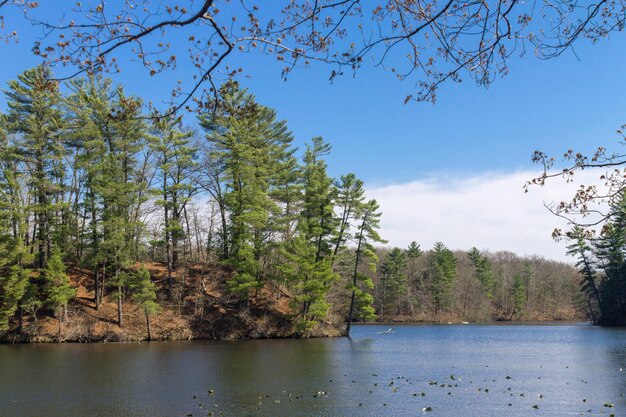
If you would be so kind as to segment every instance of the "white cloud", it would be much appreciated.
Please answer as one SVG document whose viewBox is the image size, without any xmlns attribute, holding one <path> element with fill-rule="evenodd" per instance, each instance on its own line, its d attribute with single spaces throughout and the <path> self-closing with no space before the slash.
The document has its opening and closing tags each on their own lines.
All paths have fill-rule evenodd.
<svg viewBox="0 0 626 417">
<path fill-rule="evenodd" d="M 523 187 L 526 181 L 536 176 L 537 171 L 522 171 L 511 173 L 494 173 L 452 176 L 448 175 L 434 176 L 424 180 L 367 188 L 368 197 L 379 200 L 383 214 L 381 221 L 381 236 L 389 241 L 389 245 L 402 247 L 415 240 L 425 249 L 431 248 L 436 241 L 442 241 L 448 248 L 466 250 L 473 246 L 483 250 L 495 251 L 506 250 L 522 255 L 538 255 L 550 259 L 573 262 L 573 258 L 566 256 L 565 242 L 555 242 L 550 235 L 555 227 L 568 228 L 565 221 L 551 214 L 543 205 L 570 199 L 576 187 L 582 183 L 597 183 L 598 172 L 583 172 L 577 175 L 577 183 L 567 183 L 561 179 L 554 179 L 543 187 L 533 186 L 524 194 Z"/>
</svg>

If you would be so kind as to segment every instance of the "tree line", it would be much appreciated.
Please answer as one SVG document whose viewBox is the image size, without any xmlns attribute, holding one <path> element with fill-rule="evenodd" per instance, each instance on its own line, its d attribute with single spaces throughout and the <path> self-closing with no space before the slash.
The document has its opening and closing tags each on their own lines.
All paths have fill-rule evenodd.
<svg viewBox="0 0 626 417">
<path fill-rule="evenodd" d="M 379 249 L 380 265 L 374 277 L 375 289 L 375 308 L 380 320 L 420 321 L 446 321 L 461 320 L 465 321 L 554 320 L 579 320 L 587 316 L 584 298 L 578 286 L 579 275 L 575 268 L 567 264 L 538 257 L 520 257 L 510 252 L 482 252 L 474 247 L 467 251 L 452 251 L 440 242 L 435 243 L 432 249 L 423 251 L 415 241 L 406 248 Z"/>
<path fill-rule="evenodd" d="M 225 285 L 241 310 L 267 284 L 288 288 L 296 333 L 305 335 L 329 310 L 327 295 L 340 282 L 334 266 L 344 251 L 352 254 L 347 316 L 363 319 L 372 316 L 369 276 L 360 272 L 361 265 L 372 261 L 372 243 L 383 241 L 376 232 L 380 212 L 377 202 L 366 199 L 362 180 L 350 173 L 336 179 L 329 177 L 325 160 L 332 147 L 321 138 L 312 138 L 299 161 L 287 123 L 277 119 L 275 111 L 256 102 L 254 96 L 231 81 L 221 87 L 218 100 L 196 116 L 202 133 L 183 127 L 181 117 L 146 115 L 144 103 L 107 79 L 96 76 L 70 80 L 63 88 L 44 65 L 23 72 L 4 92 L 8 109 L 0 118 L 0 322 L 0 329 L 8 329 L 10 319 L 18 320 L 18 333 L 25 315 L 35 318 L 42 311 L 51 311 L 58 317 L 60 333 L 64 309 L 76 293 L 66 273 L 67 264 L 91 270 L 95 309 L 106 296 L 117 300 L 117 323 L 124 326 L 124 303 L 132 299 L 144 308 L 147 320 L 158 310 L 156 287 L 138 263 L 154 259 L 167 264 L 167 278 L 164 289 L 170 299 L 174 293 L 174 272 L 182 263 L 216 261 L 232 271 Z"/>
</svg>

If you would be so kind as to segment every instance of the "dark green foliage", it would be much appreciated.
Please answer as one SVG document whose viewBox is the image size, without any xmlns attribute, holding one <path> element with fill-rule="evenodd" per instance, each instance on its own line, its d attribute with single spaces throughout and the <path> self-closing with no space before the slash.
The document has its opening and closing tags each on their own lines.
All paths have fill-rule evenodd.
<svg viewBox="0 0 626 417">
<path fill-rule="evenodd" d="M 406 250 L 406 254 L 407 258 L 412 259 L 416 259 L 420 257 L 423 253 L 421 249 L 419 244 L 418 244 L 414 241 L 412 241 Z"/>
<path fill-rule="evenodd" d="M 453 286 L 456 275 L 456 259 L 453 253 L 440 242 L 436 242 L 431 253 L 429 262 L 430 266 L 428 273 L 430 280 L 430 287 L 437 314 L 438 313 L 450 307 L 452 302 L 452 295 L 451 291 Z"/>
<path fill-rule="evenodd" d="M 59 104 L 61 99 L 58 83 L 50 80 L 51 74 L 47 67 L 39 66 L 20 74 L 17 80 L 8 82 L 9 88 L 5 93 L 9 110 L 7 117 L 7 131 L 14 135 L 12 145 L 14 160 L 26 173 L 25 182 L 32 192 L 33 200 L 26 208 L 29 214 L 34 217 L 35 229 L 34 238 L 38 251 L 37 268 L 43 269 L 51 250 L 53 244 L 64 246 L 66 237 L 63 232 L 63 223 L 58 214 L 66 209 L 64 198 L 65 174 L 63 159 L 66 152 L 63 134 L 64 122 Z"/>
<path fill-rule="evenodd" d="M 9 325 L 9 319 L 13 316 L 26 300 L 27 291 L 30 283 L 30 270 L 26 267 L 30 262 L 30 257 L 20 239 L 9 242 L 9 247 L 3 247 L 0 262 L 0 332 L 8 329 Z"/>
<path fill-rule="evenodd" d="M 279 218 L 282 213 L 278 200 L 274 198 L 275 194 L 283 195 L 280 189 L 284 182 L 285 170 L 292 166 L 292 155 L 294 150 L 289 147 L 293 138 L 286 126 L 286 122 L 276 120 L 276 112 L 255 102 L 254 97 L 245 90 L 240 90 L 237 84 L 230 82 L 222 88 L 217 110 L 200 115 L 200 123 L 207 133 L 207 138 L 210 143 L 214 160 L 218 160 L 224 167 L 224 205 L 228 215 L 228 262 L 237 271 L 229 283 L 229 290 L 244 302 L 249 298 L 251 290 L 262 286 L 269 272 L 262 260 L 272 246 L 270 239 L 274 232 L 285 229 Z"/>
<path fill-rule="evenodd" d="M 407 254 L 398 248 L 393 248 L 387 255 L 381 267 L 382 279 L 382 292 L 380 306 L 381 316 L 384 321 L 385 315 L 385 310 L 389 307 L 390 301 L 394 301 L 398 309 L 400 308 L 400 297 L 407 292 L 408 280 L 405 270 L 407 265 Z"/>
<path fill-rule="evenodd" d="M 604 226 L 600 237 L 588 244 L 589 237 L 582 228 L 574 228 L 568 235 L 574 241 L 568 248 L 571 255 L 579 257 L 577 265 L 582 276 L 581 290 L 585 295 L 590 317 L 595 321 L 602 324 L 617 325 L 626 324 L 626 259 L 624 255 L 626 248 L 626 194 L 622 193 L 617 201 L 612 204 L 609 220 Z"/>
<path fill-rule="evenodd" d="M 60 253 L 57 249 L 53 249 L 44 269 L 42 272 L 44 276 L 45 280 L 44 290 L 46 298 L 46 303 L 50 308 L 54 310 L 67 305 L 68 302 L 76 296 L 76 289 L 71 288 L 69 278 L 66 273 L 66 268 Z"/>
<path fill-rule="evenodd" d="M 473 247 L 468 251 L 468 255 L 473 264 L 476 269 L 476 277 L 480 283 L 486 295 L 489 299 L 493 299 L 493 291 L 495 282 L 495 278 L 489 260 L 486 256 L 483 256 L 477 248 Z"/>
<path fill-rule="evenodd" d="M 313 138 L 312 143 L 308 145 L 303 159 L 302 176 L 303 198 L 295 235 L 284 242 L 285 254 L 285 263 L 281 269 L 296 291 L 292 303 L 294 310 L 299 312 L 296 316 L 296 325 L 299 333 L 305 334 L 311 330 L 316 323 L 326 317 L 329 307 L 326 297 L 332 283 L 338 278 L 332 267 L 332 238 L 336 231 L 336 224 L 334 216 L 333 181 L 326 173 L 326 164 L 322 157 L 330 153 L 330 146 L 320 138 Z"/>
<path fill-rule="evenodd" d="M 601 299 L 598 287 L 598 275 L 593 258 L 592 248 L 588 243 L 585 238 L 583 229 L 579 227 L 575 227 L 569 236 L 573 241 L 568 247 L 568 255 L 579 257 L 576 265 L 582 277 L 580 284 L 581 292 L 584 294 L 589 315 L 593 322 L 597 323 L 600 318 L 602 312 L 600 311 L 601 303 Z"/>
<path fill-rule="evenodd" d="M 45 282 L 44 286 L 45 304 L 51 309 L 56 312 L 58 323 L 58 337 L 61 338 L 62 328 L 62 310 L 67 308 L 68 302 L 74 298 L 76 294 L 76 289 L 72 288 L 70 282 L 69 278 L 66 273 L 66 268 L 61 255 L 57 248 L 53 248 L 42 272 Z"/>
<path fill-rule="evenodd" d="M 152 281 L 149 271 L 144 266 L 138 270 L 130 274 L 128 281 L 128 285 L 132 298 L 143 311 L 146 317 L 147 333 L 147 339 L 151 341 L 152 337 L 150 317 L 158 313 L 161 309 L 160 305 L 156 302 L 157 298 L 156 287 Z"/>
<path fill-rule="evenodd" d="M 130 275 L 128 282 L 129 290 L 133 299 L 137 304 L 140 307 L 149 315 L 154 315 L 160 310 L 160 306 L 156 302 L 157 297 L 156 292 L 156 287 L 152 281 L 149 271 L 144 266 Z"/>
<path fill-rule="evenodd" d="M 351 299 L 348 313 L 347 328 L 347 333 L 349 334 L 352 321 L 355 317 L 364 320 L 371 320 L 375 317 L 372 305 L 373 301 L 373 297 L 365 290 L 374 288 L 373 282 L 370 276 L 359 271 L 363 267 L 371 272 L 375 272 L 378 259 L 373 244 L 376 243 L 385 243 L 386 241 L 379 236 L 378 231 L 381 215 L 377 201 L 372 199 L 355 207 L 356 219 L 360 220 L 360 224 L 355 235 L 356 247 L 353 276 L 351 288 Z"/>
<path fill-rule="evenodd" d="M 518 274 L 519 275 L 515 275 L 513 288 L 512 291 L 514 303 L 513 308 L 511 315 L 512 316 L 516 315 L 521 313 L 525 305 L 526 301 L 526 286 L 524 280 L 522 276 Z"/>
<path fill-rule="evenodd" d="M 351 173 L 342 176 L 336 184 L 336 204 L 338 208 L 338 219 L 339 225 L 336 232 L 333 256 L 336 257 L 339 251 L 351 237 L 350 230 L 352 223 L 356 219 L 359 208 L 364 202 L 365 198 L 364 193 L 363 182 L 357 178 L 355 174 Z"/>
</svg>

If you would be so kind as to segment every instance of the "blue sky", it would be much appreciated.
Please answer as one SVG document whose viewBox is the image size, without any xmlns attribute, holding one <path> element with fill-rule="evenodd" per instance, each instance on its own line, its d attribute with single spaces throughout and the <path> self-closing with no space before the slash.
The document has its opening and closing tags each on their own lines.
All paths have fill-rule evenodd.
<svg viewBox="0 0 626 417">
<path fill-rule="evenodd" d="M 329 83 L 330 66 L 319 65 L 297 70 L 284 82 L 280 76 L 280 66 L 273 58 L 259 53 L 234 57 L 233 62 L 244 67 L 246 78 L 239 80 L 254 93 L 260 102 L 277 110 L 280 118 L 287 119 L 300 145 L 313 136 L 322 136 L 333 143 L 334 150 L 330 163 L 335 175 L 352 170 L 369 182 L 381 183 L 411 180 L 438 172 L 482 172 L 486 170 L 509 171 L 531 167 L 530 155 L 536 148 L 559 154 L 571 147 L 588 151 L 616 140 L 615 130 L 623 123 L 626 104 L 626 54 L 618 52 L 623 49 L 624 34 L 613 34 L 611 38 L 596 45 L 580 42 L 576 49 L 578 60 L 571 51 L 556 59 L 540 60 L 531 55 L 510 60 L 510 74 L 486 88 L 477 86 L 470 78 L 459 84 L 449 83 L 442 86 L 437 103 L 403 103 L 404 97 L 414 90 L 415 79 L 400 81 L 384 69 L 365 66 L 354 78 L 350 73 Z M 31 43 L 39 29 L 20 25 L 21 43 L 1 45 L 0 81 L 5 82 L 39 61 L 30 52 Z M 157 77 L 153 78 L 137 67 L 128 67 L 116 79 L 124 84 L 129 91 L 157 102 L 168 96 L 171 85 Z"/>
<path fill-rule="evenodd" d="M 421 182 L 452 189 L 469 178 L 489 179 L 520 178 L 537 170 L 530 162 L 531 153 L 537 149 L 558 155 L 570 148 L 590 152 L 598 146 L 615 145 L 618 138 L 615 132 L 626 119 L 624 112 L 626 105 L 626 56 L 623 52 L 624 34 L 614 34 L 595 46 L 583 41 L 576 46 L 576 56 L 569 51 L 557 59 L 539 60 L 531 54 L 510 60 L 510 74 L 494 82 L 489 88 L 479 87 L 468 78 L 462 84 L 447 83 L 440 88 L 437 104 L 415 103 L 403 104 L 404 97 L 413 91 L 415 80 L 400 81 L 383 69 L 366 66 L 353 77 L 347 74 L 330 83 L 328 79 L 330 68 L 320 65 L 294 71 L 286 82 L 281 79 L 279 66 L 273 58 L 259 54 L 236 57 L 236 63 L 245 67 L 246 77 L 239 81 L 256 95 L 259 102 L 276 109 L 280 118 L 287 119 L 299 146 L 314 136 L 322 136 L 333 144 L 333 152 L 329 159 L 331 174 L 336 175 L 352 171 L 365 180 L 369 187 L 379 189 L 388 186 Z M 38 61 L 30 54 L 30 38 L 36 30 L 21 26 L 21 43 L 0 45 L 0 80 L 3 84 Z M 129 91 L 157 102 L 168 95 L 171 85 L 150 77 L 144 72 L 131 69 L 119 75 Z M 485 249 L 497 250 L 510 247 L 520 253 L 534 253 L 532 246 L 515 248 L 510 239 L 484 245 Z M 442 224 L 440 237 L 423 238 L 426 247 L 435 240 L 451 241 L 454 233 Z M 404 245 L 407 238 L 388 237 L 392 244 Z M 523 183 L 511 182 L 512 193 L 520 193 Z M 563 251 L 560 246 L 551 257 L 559 258 Z M 458 241 L 458 247 L 470 245 L 469 241 Z M 417 225 L 415 240 L 421 241 Z M 499 198 L 477 195 L 469 198 Z M 548 186 L 558 188 L 562 185 L 556 182 Z M 495 213 L 486 213 L 486 218 L 494 218 Z M 4 108 L 4 99 L 0 99 L 0 108 Z M 548 222 L 553 221 L 545 211 Z"/>
</svg>

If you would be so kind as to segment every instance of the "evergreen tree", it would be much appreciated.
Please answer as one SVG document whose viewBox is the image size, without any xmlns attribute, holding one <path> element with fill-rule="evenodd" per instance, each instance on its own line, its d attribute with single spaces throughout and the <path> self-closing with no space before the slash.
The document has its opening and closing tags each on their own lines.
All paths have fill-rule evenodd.
<svg viewBox="0 0 626 417">
<path fill-rule="evenodd" d="M 101 202 L 102 210 L 101 220 L 102 238 L 100 247 L 104 272 L 103 277 L 110 275 L 109 286 L 115 288 L 114 295 L 117 299 L 118 325 L 123 327 L 123 303 L 127 276 L 122 273 L 137 256 L 135 244 L 136 223 L 132 213 L 145 198 L 144 191 L 148 185 L 140 179 L 137 167 L 139 150 L 145 145 L 146 127 L 141 117 L 141 100 L 134 97 L 127 97 L 122 88 L 117 88 L 112 110 L 110 127 L 112 134 L 105 138 L 105 152 L 102 159 L 101 169 L 95 186 L 95 190 Z"/>
<path fill-rule="evenodd" d="M 355 237 L 357 245 L 355 255 L 354 268 L 352 276 L 351 296 L 348 314 L 347 327 L 347 333 L 349 336 L 352 319 L 357 316 L 364 320 L 372 320 L 375 316 L 375 311 L 372 306 L 373 298 L 368 291 L 373 289 L 373 283 L 370 277 L 359 270 L 363 263 L 367 263 L 368 270 L 375 271 L 378 258 L 373 247 L 373 243 L 385 243 L 378 233 L 380 214 L 378 202 L 372 199 L 356 208 L 356 218 L 360 220 L 360 224 Z"/>
<path fill-rule="evenodd" d="M 327 173 L 327 166 L 322 157 L 329 154 L 331 147 L 319 137 L 315 137 L 305 151 L 303 172 L 304 178 L 304 196 L 302 220 L 306 222 L 307 235 L 315 242 L 317 260 L 327 257 L 331 254 L 331 236 L 336 233 L 336 225 L 334 219 L 334 195 L 333 182 Z"/>
<path fill-rule="evenodd" d="M 185 235 L 181 220 L 181 216 L 187 204 L 191 199 L 196 190 L 193 180 L 196 163 L 194 159 L 197 149 L 189 144 L 193 133 L 189 131 L 184 133 L 181 129 L 181 118 L 162 118 L 155 123 L 151 144 L 156 156 L 160 180 L 159 188 L 155 188 L 153 192 L 159 199 L 155 202 L 163 208 L 164 236 L 166 251 L 166 258 L 168 270 L 168 291 L 171 297 L 172 289 L 172 269 L 176 267 L 178 262 L 179 242 Z"/>
<path fill-rule="evenodd" d="M 283 177 L 282 172 L 289 164 L 293 151 L 290 147 L 292 135 L 287 129 L 285 121 L 277 121 L 275 111 L 256 103 L 253 96 L 238 87 L 237 83 L 229 82 L 222 89 L 216 112 L 200 115 L 200 123 L 207 132 L 207 138 L 212 145 L 212 151 L 224 165 L 224 202 L 228 215 L 229 264 L 235 269 L 235 273 L 228 283 L 230 292 L 238 296 L 242 302 L 247 302 L 251 289 L 258 289 L 263 283 L 267 274 L 267 265 L 263 261 L 272 247 L 271 239 L 283 226 L 277 219 L 281 213 L 281 208 L 273 197 L 273 193 Z"/>
<path fill-rule="evenodd" d="M 18 152 L 19 150 L 9 138 L 6 128 L 7 124 L 7 120 L 4 115 L 0 115 L 0 241 L 5 242 L 11 239 L 23 238 L 27 230 L 25 222 L 24 201 L 22 182 L 22 174 L 23 168 L 20 164 L 21 157 Z"/>
<path fill-rule="evenodd" d="M 31 271 L 26 267 L 30 261 L 28 253 L 20 238 L 10 242 L 8 247 L 3 244 L 2 255 L 0 262 L 0 332 L 7 330 L 9 327 L 9 319 L 13 317 L 18 311 L 24 307 L 22 305 L 26 300 L 27 291 L 30 283 L 30 275 Z"/>
<path fill-rule="evenodd" d="M 513 299 L 513 309 L 511 314 L 511 318 L 515 315 L 521 313 L 523 309 L 526 302 L 526 286 L 523 278 L 521 274 L 516 274 L 514 278 L 514 282 L 512 291 Z"/>
<path fill-rule="evenodd" d="M 152 340 L 152 331 L 150 317 L 158 313 L 161 309 L 159 305 L 156 301 L 157 297 L 156 292 L 156 288 L 151 279 L 149 271 L 144 267 L 131 274 L 129 281 L 130 290 L 132 294 L 132 298 L 143 311 L 146 317 L 147 339 L 148 341 Z"/>
<path fill-rule="evenodd" d="M 44 290 L 46 299 L 46 304 L 56 313 L 58 321 L 58 338 L 61 339 L 62 330 L 63 310 L 65 310 L 65 315 L 67 318 L 67 303 L 76 296 L 76 290 L 71 287 L 69 278 L 66 273 L 66 268 L 60 252 L 54 247 L 43 271 L 45 282 Z"/>
<path fill-rule="evenodd" d="M 596 282 L 597 274 L 591 251 L 592 249 L 585 239 L 583 228 L 575 227 L 568 237 L 574 241 L 567 247 L 569 255 L 579 257 L 576 265 L 582 277 L 580 284 L 580 289 L 585 295 L 585 299 L 587 304 L 589 315 L 595 324 L 598 322 L 602 314 L 599 310 L 602 306 L 599 290 Z"/>
<path fill-rule="evenodd" d="M 600 239 L 595 242 L 595 254 L 598 260 L 598 267 L 602 270 L 603 278 L 600 288 L 601 300 L 600 307 L 602 314 L 601 322 L 605 324 L 616 324 L 626 320 L 626 310 L 624 304 L 624 284 L 626 272 L 626 263 L 624 258 L 625 238 L 625 230 L 619 222 L 614 221 L 605 225 L 603 229 L 603 234 Z"/>
<path fill-rule="evenodd" d="M 408 280 L 405 271 L 407 264 L 407 254 L 398 248 L 393 248 L 386 256 L 381 268 L 382 278 L 382 295 L 380 305 L 381 316 L 384 321 L 385 317 L 385 309 L 390 306 L 390 299 L 395 301 L 398 314 L 400 307 L 400 297 L 407 292 Z"/>
<path fill-rule="evenodd" d="M 350 233 L 351 220 L 356 220 L 357 213 L 359 209 L 364 203 L 365 197 L 364 193 L 363 182 L 357 178 L 355 174 L 351 173 L 342 176 L 336 186 L 336 202 L 339 212 L 338 226 L 334 244 L 333 257 L 336 257 L 339 251 L 343 246 L 345 242 L 351 238 Z"/>
<path fill-rule="evenodd" d="M 423 253 L 421 249 L 419 244 L 418 244 L 414 241 L 412 241 L 409 245 L 406 250 L 406 254 L 407 258 L 412 259 L 416 259 L 420 257 Z"/>
<path fill-rule="evenodd" d="M 435 310 L 436 314 L 450 307 L 452 302 L 452 296 L 451 292 L 456 276 L 456 259 L 453 253 L 440 242 L 436 242 L 430 255 L 430 267 L 429 271 L 431 287 L 430 289 L 435 306 Z"/>
<path fill-rule="evenodd" d="M 48 68 L 44 66 L 39 66 L 19 74 L 18 80 L 9 81 L 9 89 L 5 91 L 9 111 L 7 119 L 10 133 L 16 134 L 17 152 L 25 166 L 28 177 L 28 184 L 34 196 L 34 201 L 29 208 L 35 219 L 33 234 L 33 243 L 37 250 L 38 268 L 43 269 L 50 254 L 53 243 L 62 244 L 64 239 L 59 234 L 60 223 L 57 213 L 64 208 L 62 196 L 65 171 L 63 164 L 63 158 L 65 151 L 63 140 L 63 117 L 59 104 L 61 98 L 57 82 L 51 80 L 52 76 Z"/>
<path fill-rule="evenodd" d="M 495 279 L 489 259 L 485 256 L 483 256 L 477 248 L 473 247 L 468 251 L 468 256 L 472 262 L 475 268 L 475 276 L 480 283 L 485 294 L 489 299 L 493 299 L 493 291 L 495 283 Z"/>
<path fill-rule="evenodd" d="M 330 146 L 320 138 L 313 138 L 304 155 L 304 165 L 302 169 L 304 193 L 302 207 L 297 229 L 297 236 L 285 242 L 286 249 L 285 264 L 281 269 L 288 277 L 288 281 L 295 287 L 296 295 L 291 302 L 299 311 L 296 321 L 296 327 L 299 333 L 306 334 L 320 320 L 325 317 L 329 306 L 325 298 L 330 284 L 338 277 L 333 271 L 331 261 L 331 239 L 334 232 L 333 193 L 332 180 L 326 173 L 326 164 L 322 158 L 330 152 Z"/>
<path fill-rule="evenodd" d="M 106 182 L 104 176 L 107 162 L 106 153 L 114 139 L 115 132 L 112 116 L 115 99 L 117 92 L 112 86 L 111 80 L 94 77 L 84 79 L 74 79 L 69 84 L 71 93 L 66 102 L 68 121 L 68 134 L 70 146 L 76 148 L 76 167 L 80 181 L 76 184 L 84 188 L 82 203 L 77 209 L 82 208 L 82 217 L 77 234 L 77 251 L 82 254 L 84 249 L 88 251 L 81 261 L 91 270 L 94 284 L 94 304 L 99 309 L 103 293 L 105 277 L 101 270 L 106 261 L 103 243 L 102 218 L 105 205 L 104 196 L 101 191 L 105 190 Z"/>
</svg>

